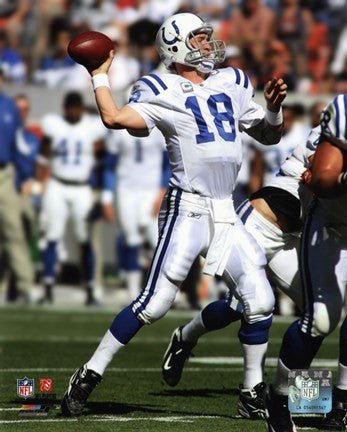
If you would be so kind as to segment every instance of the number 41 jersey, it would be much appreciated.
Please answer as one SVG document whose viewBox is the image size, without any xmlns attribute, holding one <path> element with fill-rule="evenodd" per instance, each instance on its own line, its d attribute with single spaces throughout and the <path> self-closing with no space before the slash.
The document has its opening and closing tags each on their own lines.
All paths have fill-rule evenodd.
<svg viewBox="0 0 347 432">
<path fill-rule="evenodd" d="M 64 180 L 84 182 L 88 181 L 94 166 L 94 145 L 95 141 L 102 139 L 107 131 L 98 117 L 85 114 L 77 123 L 72 124 L 68 122 L 61 116 L 57 114 L 48 114 L 42 118 L 41 126 L 43 134 L 51 139 L 51 170 L 52 174 Z"/>
<path fill-rule="evenodd" d="M 229 198 L 233 190 L 242 160 L 242 153 L 240 132 L 258 124 L 264 117 L 264 109 L 253 101 L 253 88 L 247 76 L 240 69 L 226 68 L 213 71 L 201 84 L 195 84 L 176 74 L 150 74 L 139 79 L 134 85 L 128 106 L 134 109 L 143 117 L 149 130 L 156 127 L 162 132 L 165 138 L 171 166 L 171 174 L 170 185 L 203 196 L 218 199 Z"/>
</svg>

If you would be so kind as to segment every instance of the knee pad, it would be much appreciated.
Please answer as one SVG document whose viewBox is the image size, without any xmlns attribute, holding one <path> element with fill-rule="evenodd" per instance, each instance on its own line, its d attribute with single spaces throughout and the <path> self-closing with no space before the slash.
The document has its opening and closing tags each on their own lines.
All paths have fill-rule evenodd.
<svg viewBox="0 0 347 432">
<path fill-rule="evenodd" d="M 147 286 L 145 288 L 139 296 L 134 302 L 132 308 L 135 314 L 140 321 L 145 324 L 151 324 L 153 323 L 165 315 L 171 307 L 175 299 L 177 289 L 176 285 L 169 281 L 166 277 L 162 276 L 157 283 L 153 293 L 151 291 Z"/>
<path fill-rule="evenodd" d="M 309 334 L 314 337 L 325 337 L 329 335 L 337 326 L 339 322 L 341 314 L 341 305 L 336 302 L 315 302 L 313 305 L 313 316 L 306 312 L 304 319 L 301 321 L 300 328 L 304 333 Z"/>
<path fill-rule="evenodd" d="M 250 345 L 254 345 L 263 344 L 268 342 L 269 336 L 269 330 L 271 326 L 272 320 L 272 314 L 270 317 L 261 321 L 256 322 L 252 324 L 247 323 L 243 318 L 241 321 L 241 326 L 238 335 L 240 342 L 244 344 Z"/>
<path fill-rule="evenodd" d="M 262 268 L 249 274 L 245 274 L 240 278 L 237 290 L 243 307 L 245 320 L 250 324 L 252 324 L 270 317 L 274 308 L 275 303 L 275 299 L 273 291 L 266 277 L 265 272 Z"/>
</svg>

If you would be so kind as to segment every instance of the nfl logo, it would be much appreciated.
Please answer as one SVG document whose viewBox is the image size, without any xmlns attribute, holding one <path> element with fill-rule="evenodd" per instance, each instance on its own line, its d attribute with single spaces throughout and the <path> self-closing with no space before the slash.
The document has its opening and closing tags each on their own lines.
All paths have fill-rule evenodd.
<svg viewBox="0 0 347 432">
<path fill-rule="evenodd" d="M 18 396 L 26 399 L 34 395 L 34 379 L 29 379 L 26 377 L 22 379 L 17 379 L 17 394 Z"/>
<path fill-rule="evenodd" d="M 311 401 L 319 398 L 319 380 L 313 380 L 310 378 L 302 381 L 301 393 L 301 397 L 304 399 Z"/>
</svg>

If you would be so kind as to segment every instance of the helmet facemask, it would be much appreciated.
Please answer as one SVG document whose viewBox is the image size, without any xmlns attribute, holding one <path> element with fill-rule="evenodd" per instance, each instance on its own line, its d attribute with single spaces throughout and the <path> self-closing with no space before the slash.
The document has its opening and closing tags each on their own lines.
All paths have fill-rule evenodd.
<svg viewBox="0 0 347 432">
<path fill-rule="evenodd" d="M 185 64 L 188 64 L 194 67 L 199 71 L 205 73 L 211 72 L 216 64 L 224 62 L 225 56 L 225 43 L 221 40 L 210 39 L 214 29 L 210 26 L 206 25 L 189 33 L 186 38 L 185 45 L 189 48 L 189 52 L 186 55 L 185 60 Z M 203 43 L 199 42 L 196 36 L 201 33 L 208 34 L 208 41 Z M 204 48 L 209 45 L 210 49 L 204 52 Z M 194 40 L 196 47 L 191 44 L 191 39 Z"/>
</svg>

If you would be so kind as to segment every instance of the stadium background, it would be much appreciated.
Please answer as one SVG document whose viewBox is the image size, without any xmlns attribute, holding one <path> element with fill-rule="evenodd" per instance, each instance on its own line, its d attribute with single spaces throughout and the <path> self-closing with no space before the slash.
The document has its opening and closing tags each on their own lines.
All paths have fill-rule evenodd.
<svg viewBox="0 0 347 432">
<path fill-rule="evenodd" d="M 65 54 L 66 45 L 74 34 L 90 29 L 106 32 L 117 44 L 120 52 L 111 80 L 112 88 L 119 100 L 125 101 L 131 84 L 139 77 L 157 67 L 157 59 L 153 43 L 153 35 L 161 22 L 177 10 L 195 12 L 212 22 L 218 35 L 227 42 L 227 63 L 246 70 L 256 90 L 256 100 L 262 104 L 262 88 L 269 76 L 284 77 L 290 89 L 285 103 L 301 105 L 305 111 L 316 101 L 327 101 L 333 94 L 347 92 L 347 2 L 343 0 L 174 0 L 122 0 L 118 1 L 66 0 L 28 0 L 4 1 L 0 3 L 0 66 L 5 74 L 4 91 L 12 96 L 23 93 L 28 95 L 32 107 L 28 125 L 36 130 L 43 115 L 48 112 L 60 113 L 64 94 L 70 90 L 80 90 L 89 106 L 95 107 L 88 75 L 81 67 L 74 64 Z M 124 417 L 124 430 L 207 430 L 214 424 L 214 430 L 265 430 L 261 422 L 251 424 L 234 418 L 238 384 L 241 380 L 241 366 L 238 359 L 241 354 L 234 330 L 209 336 L 197 351 L 198 359 L 213 355 L 214 363 L 191 363 L 187 378 L 176 390 L 164 389 L 160 381 L 160 360 L 172 329 L 192 315 L 188 312 L 169 314 L 163 323 L 146 330 L 143 343 L 138 337 L 130 351 L 131 365 L 121 356 L 107 377 L 108 383 L 92 400 L 95 416 L 89 415 L 89 421 L 101 423 L 64 424 L 64 430 L 111 430 L 116 424 L 117 430 L 123 430 L 120 418 Z M 48 310 L 33 306 L 23 307 L 5 303 L 8 279 L 4 278 L 1 285 L 1 379 L 0 430 L 43 430 L 46 426 L 37 422 L 17 424 L 20 402 L 16 397 L 16 380 L 26 375 L 37 379 L 46 374 L 53 378 L 55 391 L 60 398 L 72 369 L 91 353 L 97 341 L 112 318 L 113 312 L 120 305 L 108 303 L 103 311 L 86 311 L 80 304 L 65 302 L 63 306 Z M 104 264 L 117 274 L 117 258 L 114 253 L 114 237 L 118 227 L 103 224 L 102 240 Z M 334 361 L 337 357 L 337 337 L 334 333 L 320 353 L 323 367 L 334 369 Z M 269 357 L 275 358 L 285 325 L 278 319 L 273 328 Z M 6 261 L 2 255 L 0 263 L 1 276 L 6 275 Z M 57 411 L 48 415 L 52 421 L 61 420 Z M 112 378 L 123 391 L 112 391 Z M 138 347 L 149 349 L 144 357 L 137 352 Z M 67 244 L 71 259 L 75 262 L 76 254 Z M 49 430 L 60 429 L 59 424 L 49 423 Z M 270 366 L 267 381 L 271 378 L 273 370 Z M 305 115 L 300 121 L 308 123 Z"/>
</svg>

